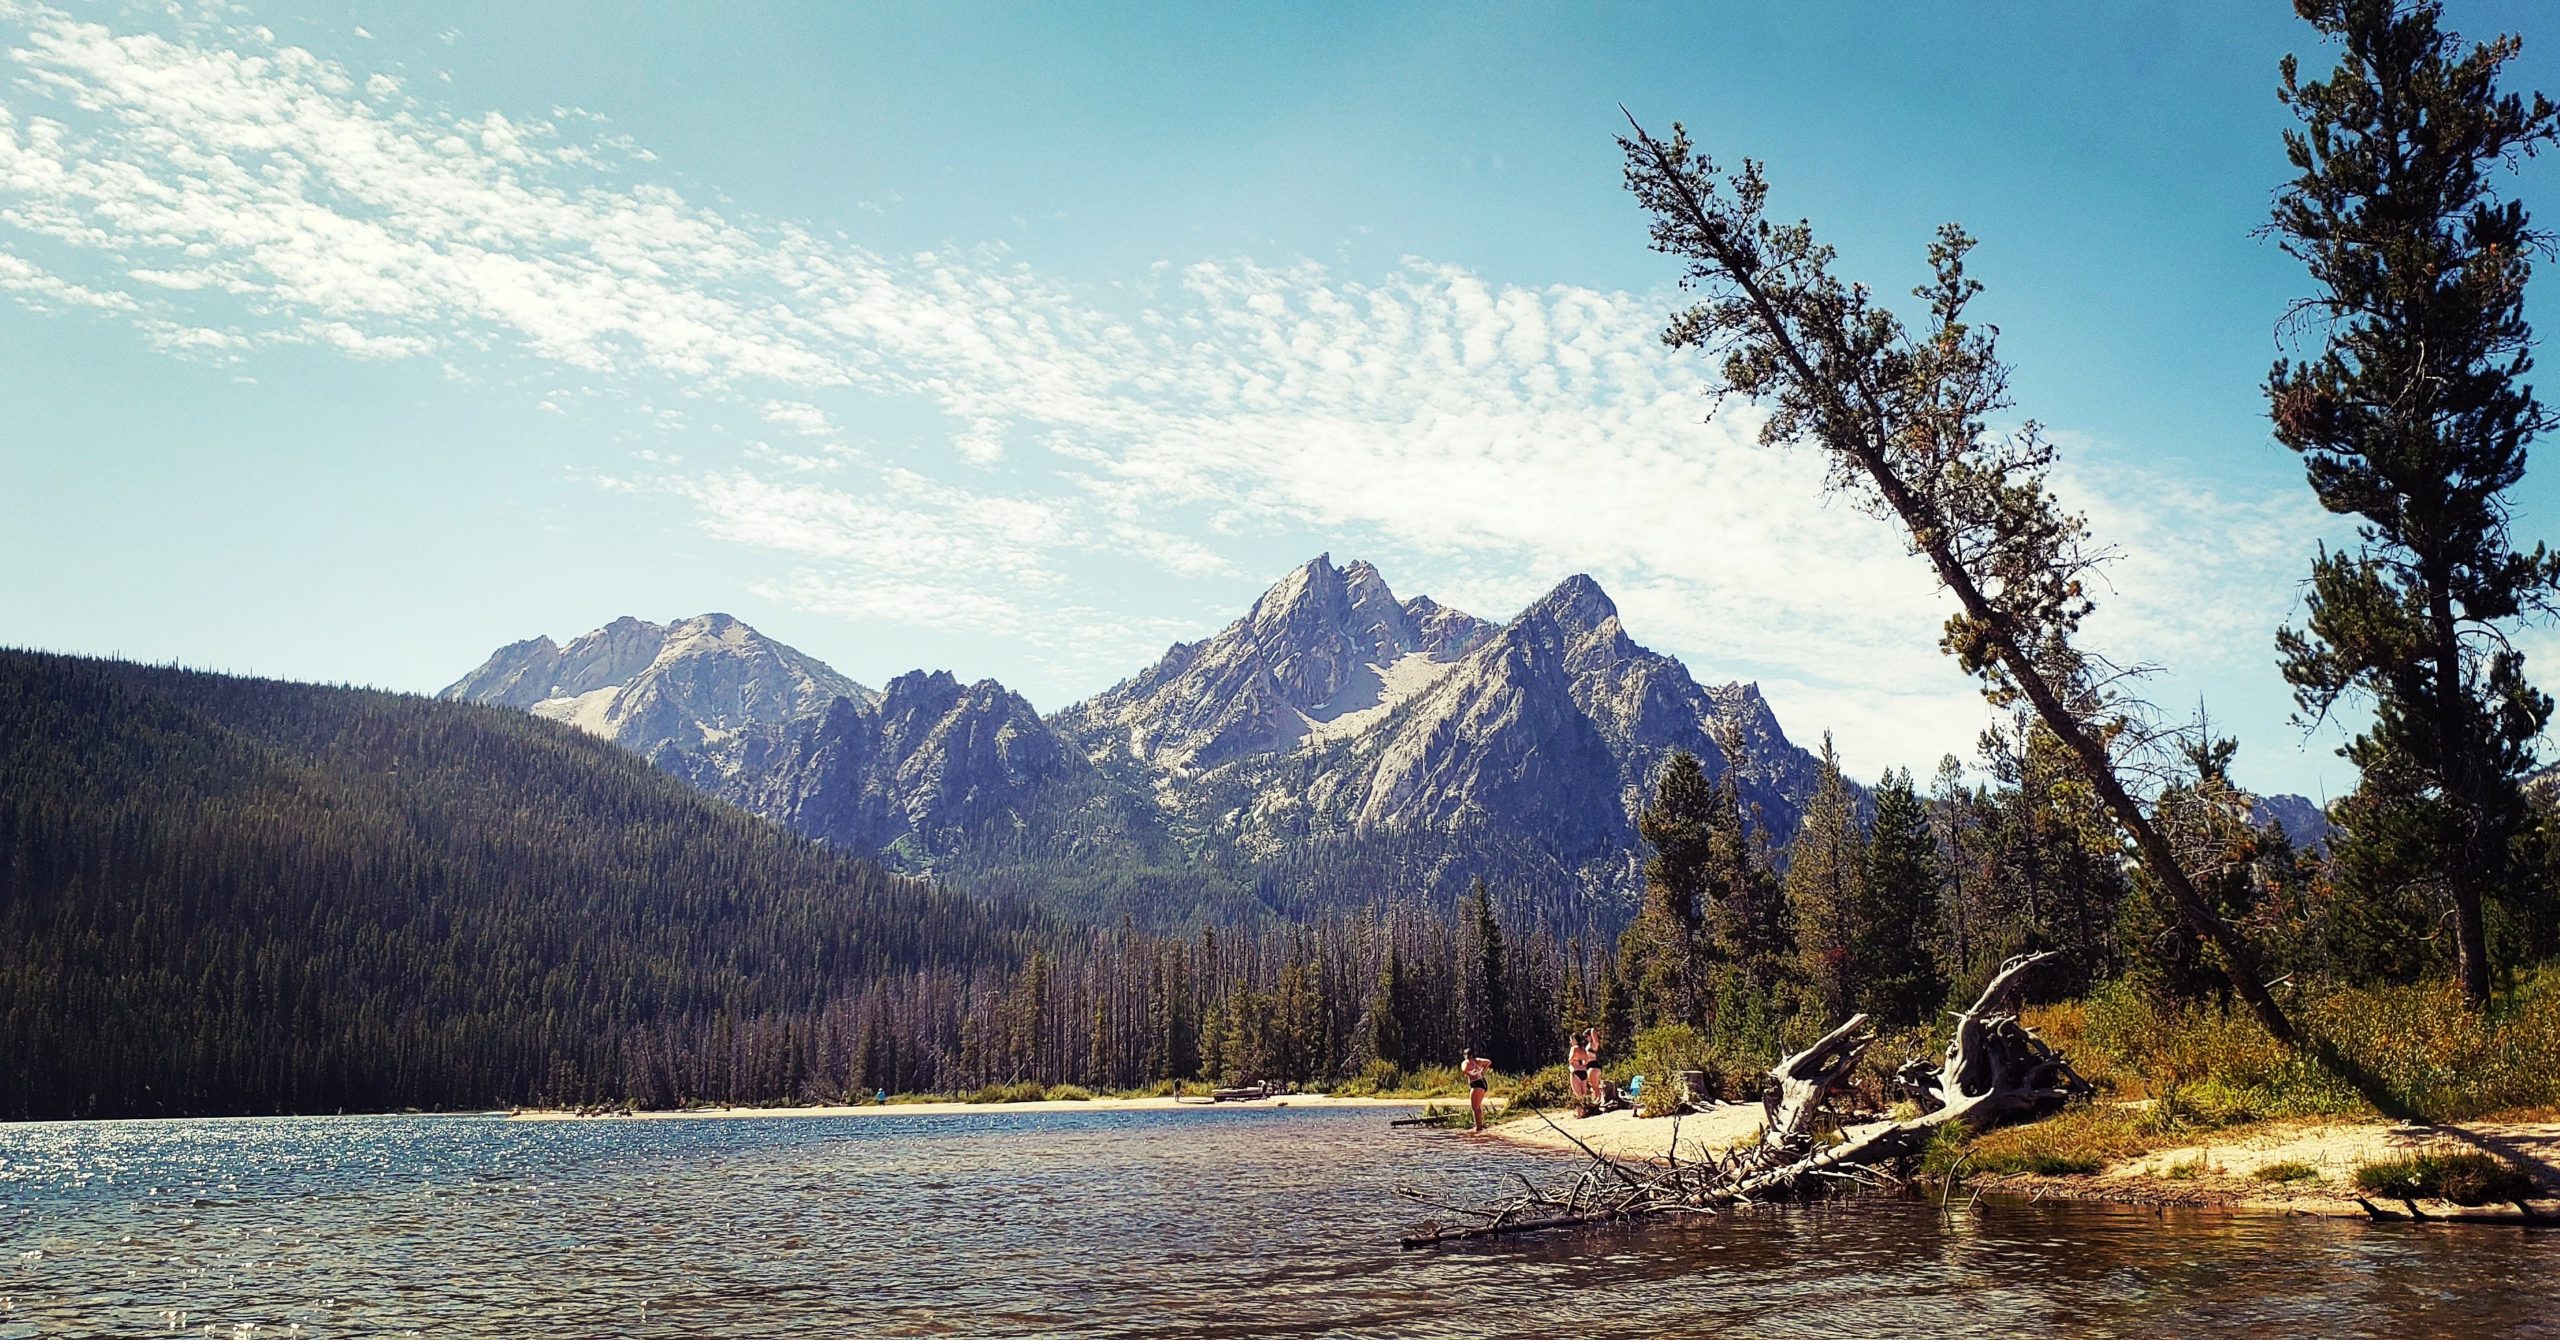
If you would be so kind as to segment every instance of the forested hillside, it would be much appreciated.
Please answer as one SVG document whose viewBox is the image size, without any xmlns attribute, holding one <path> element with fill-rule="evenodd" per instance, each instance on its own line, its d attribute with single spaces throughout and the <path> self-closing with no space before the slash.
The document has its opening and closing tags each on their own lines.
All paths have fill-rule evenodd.
<svg viewBox="0 0 2560 1340">
<path fill-rule="evenodd" d="M 0 655 L 0 984 L 0 1117 L 452 1107 L 626 1092 L 639 1030 L 682 1040 L 775 1033 L 774 1048 L 864 981 L 1007 969 L 1021 956 L 1025 919 L 901 878 L 709 800 L 608 743 L 520 713 L 408 697 L 17 652 Z"/>
<path fill-rule="evenodd" d="M 1505 950 L 1493 900 L 1399 902 L 1367 866 L 1329 872 L 1370 907 L 1303 928 L 1279 924 L 1173 936 L 1084 928 L 903 878 L 701 795 L 627 751 L 561 724 L 497 707 L 0 650 L 0 1118 L 302 1112 L 549 1103 L 834 1100 L 861 1093 L 1060 1080 L 1126 1085 L 1197 1076 L 1315 1077 L 1355 1073 L 1372 1062 L 1452 1061 L 1470 1044 L 1511 1064 L 1547 1047 L 1561 1017 L 1569 946 L 1533 927 Z"/>
</svg>

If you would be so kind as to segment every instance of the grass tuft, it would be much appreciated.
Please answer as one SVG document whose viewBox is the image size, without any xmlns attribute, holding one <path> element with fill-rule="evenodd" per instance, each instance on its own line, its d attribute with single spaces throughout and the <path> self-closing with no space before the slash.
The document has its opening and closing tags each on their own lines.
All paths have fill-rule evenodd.
<svg viewBox="0 0 2560 1340">
<path fill-rule="evenodd" d="M 2423 1150 L 2410 1155 L 2364 1164 L 2356 1169 L 2353 1180 L 2359 1189 L 2375 1197 L 2398 1200 L 2439 1199 L 2467 1206 L 2526 1199 L 2537 1193 L 2536 1179 L 2527 1171 L 2489 1155 L 2470 1150 Z"/>
</svg>

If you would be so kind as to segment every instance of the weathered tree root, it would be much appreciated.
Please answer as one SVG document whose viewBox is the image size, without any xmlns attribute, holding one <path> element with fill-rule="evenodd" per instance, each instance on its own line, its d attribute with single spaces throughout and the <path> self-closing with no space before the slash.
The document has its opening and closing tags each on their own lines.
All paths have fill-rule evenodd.
<svg viewBox="0 0 2560 1340">
<path fill-rule="evenodd" d="M 1919 1154 L 1945 1125 L 1980 1131 L 2025 1116 L 2042 1114 L 2093 1091 L 2062 1056 L 2020 1025 L 2015 1014 L 1997 1012 L 2027 970 L 2052 955 L 2041 953 L 2010 959 L 1968 1010 L 1958 1014 L 1954 1035 L 1934 1072 L 1923 1061 L 1904 1068 L 1903 1082 L 1925 1109 L 1919 1117 L 1849 1128 L 1838 1143 L 1820 1145 L 1819 1113 L 1875 1039 L 1864 1015 L 1854 1015 L 1810 1047 L 1773 1065 L 1763 1099 L 1768 1116 L 1760 1143 L 1684 1164 L 1674 1155 L 1665 1165 L 1638 1170 L 1600 1155 L 1568 1131 L 1563 1133 L 1592 1159 L 1576 1180 L 1486 1208 L 1435 1207 L 1481 1220 L 1461 1228 L 1426 1222 L 1401 1239 L 1407 1249 L 1455 1241 L 1674 1215 L 1714 1214 L 1725 1208 L 1796 1197 L 1842 1185 L 1876 1185 L 1886 1180 L 1875 1169 Z"/>
</svg>

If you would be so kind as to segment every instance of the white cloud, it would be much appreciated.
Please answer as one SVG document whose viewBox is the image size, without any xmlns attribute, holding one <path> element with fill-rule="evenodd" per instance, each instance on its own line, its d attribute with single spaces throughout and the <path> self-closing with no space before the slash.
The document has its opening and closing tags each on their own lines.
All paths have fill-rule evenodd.
<svg viewBox="0 0 2560 1340">
<path fill-rule="evenodd" d="M 887 463 L 786 451 L 744 434 L 718 463 L 614 482 L 689 499 L 705 532 L 793 564 L 767 593 L 841 617 L 938 627 L 1009 628 L 1031 613 L 1079 612 L 1087 657 L 1126 668 L 1160 648 L 1164 627 L 1118 592 L 1068 580 L 1080 555 L 1132 555 L 1176 576 L 1235 576 L 1247 541 L 1279 534 L 1323 537 L 1307 547 L 1408 557 L 1441 599 L 1498 617 L 1574 570 L 1600 577 L 1638 637 L 1682 654 L 1704 675 L 1762 677 L 1799 732 L 1834 725 L 1858 766 L 1968 749 L 1982 708 L 1935 649 L 1943 604 L 1887 526 L 1822 497 L 1819 461 L 1756 448 L 1747 406 L 1706 419 L 1701 367 L 1659 345 L 1662 300 L 1562 285 L 1519 287 L 1420 259 L 1366 280 L 1307 264 L 1203 261 L 1136 278 L 1134 306 L 1059 286 L 996 248 L 886 256 L 804 226 L 731 216 L 658 181 L 649 152 L 572 107 L 537 117 L 443 110 L 386 72 L 352 69 L 252 31 L 203 26 L 130 33 L 43 7 L 19 7 L 6 58 L 17 72 L 0 107 L 0 288 L 29 303 L 125 318 L 173 353 L 234 358 L 281 343 L 473 368 L 525 360 L 595 382 L 662 385 L 773 429 L 826 440 L 853 406 L 914 401 L 951 426 L 939 447 Z M 2261 648 L 2305 523 L 2297 502 L 2223 496 L 2076 445 L 2062 485 L 2128 553 L 2099 627 L 2130 656 L 2187 659 Z M 704 451 L 718 420 L 660 408 L 654 425 Z"/>
</svg>

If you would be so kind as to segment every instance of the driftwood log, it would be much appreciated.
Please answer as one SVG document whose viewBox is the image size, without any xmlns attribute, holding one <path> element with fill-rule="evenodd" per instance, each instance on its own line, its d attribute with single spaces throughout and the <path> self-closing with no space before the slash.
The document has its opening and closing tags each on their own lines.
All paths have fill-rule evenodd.
<svg viewBox="0 0 2560 1340">
<path fill-rule="evenodd" d="M 1664 1216 L 1714 1214 L 1725 1208 L 1802 1196 L 1823 1188 L 1880 1183 L 1878 1170 L 1918 1155 L 1946 1125 L 1973 1132 L 2053 1110 L 2093 1091 L 2060 1054 L 2020 1024 L 2010 1003 L 2025 972 L 2052 955 L 2040 953 L 2010 959 L 1969 1008 L 1957 1015 L 1953 1035 L 1937 1067 L 1915 1060 L 1898 1078 L 1923 1111 L 1912 1118 L 1846 1127 L 1836 1142 L 1823 1143 L 1822 1113 L 1875 1039 L 1863 1014 L 1851 1017 L 1811 1046 L 1773 1065 L 1763 1096 L 1767 1117 L 1759 1143 L 1683 1163 L 1674 1126 L 1669 1159 L 1637 1168 L 1602 1156 L 1540 1112 L 1538 1116 L 1591 1157 L 1577 1179 L 1547 1188 L 1524 1181 L 1525 1195 L 1481 1208 L 1438 1204 L 1409 1188 L 1397 1188 L 1406 1197 L 1476 1222 L 1451 1225 L 1426 1221 L 1401 1240 L 1407 1249 L 1461 1240 Z"/>
</svg>

